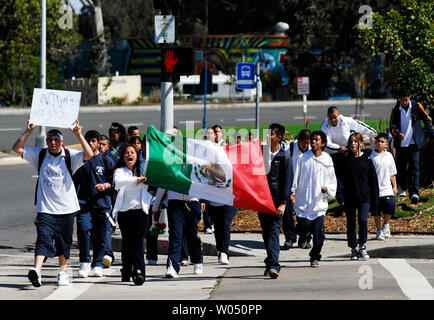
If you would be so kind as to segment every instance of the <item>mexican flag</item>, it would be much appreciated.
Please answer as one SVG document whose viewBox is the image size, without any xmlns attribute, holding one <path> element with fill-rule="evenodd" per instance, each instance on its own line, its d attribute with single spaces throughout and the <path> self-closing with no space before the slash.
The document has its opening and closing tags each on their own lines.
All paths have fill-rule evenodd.
<svg viewBox="0 0 434 320">
<path fill-rule="evenodd" d="M 180 193 L 219 203 L 261 212 L 273 213 L 276 211 L 268 185 L 263 160 L 260 142 L 247 142 L 221 147 L 209 141 L 193 139 L 177 136 L 159 131 L 154 126 L 150 126 L 147 133 L 145 176 L 148 184 Z"/>
</svg>

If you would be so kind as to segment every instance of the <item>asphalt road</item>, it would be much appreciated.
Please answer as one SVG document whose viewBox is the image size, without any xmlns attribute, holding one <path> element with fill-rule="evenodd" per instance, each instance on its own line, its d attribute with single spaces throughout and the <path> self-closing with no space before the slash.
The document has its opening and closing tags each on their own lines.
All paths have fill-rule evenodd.
<svg viewBox="0 0 434 320">
<path fill-rule="evenodd" d="M 110 123 L 117 120 L 126 126 L 135 125 L 142 131 L 146 131 L 150 124 L 160 128 L 160 113 L 159 106 L 151 106 L 147 108 L 137 107 L 138 111 L 132 111 L 130 107 L 127 112 L 124 108 L 101 108 L 101 112 L 90 111 L 84 107 L 80 110 L 79 119 L 84 132 L 90 129 L 94 129 L 107 135 Z M 218 123 L 223 127 L 236 126 L 255 126 L 255 103 L 247 103 L 243 105 L 222 105 L 218 106 L 209 104 L 207 108 L 207 125 L 212 126 Z M 301 105 L 297 105 L 293 103 L 282 103 L 278 104 L 262 103 L 260 107 L 260 124 L 269 124 L 275 122 L 284 123 L 304 123 Z M 10 151 L 19 134 L 25 130 L 28 113 L 16 114 L 3 114 L 0 109 L 0 151 L 6 150 Z M 355 112 L 355 100 L 343 102 L 336 101 L 312 102 L 308 107 L 308 118 L 311 123 L 318 123 L 324 120 L 328 106 L 337 105 L 343 115 L 353 116 Z M 198 104 L 186 106 L 175 104 L 174 119 L 174 125 L 185 129 L 187 121 L 193 121 L 196 128 L 202 127 L 203 119 L 203 105 Z M 366 102 L 363 114 L 365 119 L 389 119 L 392 103 L 388 100 L 371 103 Z M 75 138 L 67 129 L 62 129 L 66 144 L 73 144 L 77 142 Z M 33 146 L 37 132 L 35 131 L 28 144 Z"/>
</svg>

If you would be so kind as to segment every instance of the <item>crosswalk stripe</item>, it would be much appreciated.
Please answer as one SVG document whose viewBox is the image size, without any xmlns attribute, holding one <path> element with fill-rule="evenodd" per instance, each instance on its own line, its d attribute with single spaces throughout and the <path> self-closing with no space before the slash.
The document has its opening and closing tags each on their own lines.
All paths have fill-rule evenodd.
<svg viewBox="0 0 434 320">
<path fill-rule="evenodd" d="M 434 300 L 434 290 L 428 281 L 419 271 L 412 267 L 403 259 L 378 259 L 379 263 L 387 270 L 391 273 L 396 280 L 403 293 L 411 300 Z"/>
</svg>

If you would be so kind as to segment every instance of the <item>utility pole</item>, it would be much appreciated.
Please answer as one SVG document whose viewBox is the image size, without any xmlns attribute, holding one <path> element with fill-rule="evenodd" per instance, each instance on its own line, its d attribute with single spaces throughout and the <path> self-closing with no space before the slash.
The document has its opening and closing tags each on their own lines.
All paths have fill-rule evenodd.
<svg viewBox="0 0 434 320">
<path fill-rule="evenodd" d="M 40 59 L 40 89 L 46 89 L 46 0 L 41 0 L 41 36 Z M 41 148 L 46 148 L 46 126 L 40 126 L 38 134 L 35 142 L 35 146 Z"/>
<path fill-rule="evenodd" d="M 261 59 L 259 58 L 256 65 L 256 104 L 255 121 L 256 131 L 259 136 L 259 99 L 260 101 L 259 93 L 261 85 L 260 74 L 260 67 Z"/>
<path fill-rule="evenodd" d="M 173 129 L 174 123 L 173 93 L 174 87 L 173 80 L 171 75 L 163 74 L 162 72 L 161 87 L 161 104 L 160 123 L 161 131 L 171 133 Z M 164 7 L 161 10 L 162 16 L 171 15 L 171 9 Z M 169 44 L 162 44 L 162 46 L 166 46 Z"/>
<path fill-rule="evenodd" d="M 207 115 L 206 111 L 207 103 L 207 85 L 208 87 L 207 80 L 208 75 L 207 72 L 208 72 L 207 67 L 207 61 L 205 57 L 204 64 L 204 103 L 203 122 L 203 129 L 205 130 L 207 127 Z"/>
</svg>

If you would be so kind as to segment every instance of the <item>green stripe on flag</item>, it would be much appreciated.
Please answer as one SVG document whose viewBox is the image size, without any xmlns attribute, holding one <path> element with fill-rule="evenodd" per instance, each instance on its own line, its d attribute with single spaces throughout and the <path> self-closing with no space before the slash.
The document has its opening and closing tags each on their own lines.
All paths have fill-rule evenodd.
<svg viewBox="0 0 434 320">
<path fill-rule="evenodd" d="M 148 160 L 146 173 L 147 183 L 161 188 L 168 189 L 184 194 L 188 194 L 192 182 L 190 178 L 192 170 L 192 164 L 186 163 L 187 155 L 186 157 L 187 140 L 188 139 L 170 134 L 166 134 L 157 130 L 154 126 L 150 126 L 147 133 L 147 138 Z"/>
</svg>

